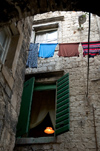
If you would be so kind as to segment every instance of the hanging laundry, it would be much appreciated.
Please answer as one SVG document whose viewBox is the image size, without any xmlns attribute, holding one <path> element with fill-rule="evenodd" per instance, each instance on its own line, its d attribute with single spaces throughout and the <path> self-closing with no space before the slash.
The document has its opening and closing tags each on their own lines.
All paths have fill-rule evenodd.
<svg viewBox="0 0 100 151">
<path fill-rule="evenodd" d="M 58 56 L 68 57 L 79 56 L 78 48 L 79 44 L 80 43 L 61 43 L 63 44 L 59 44 L 59 49 Z"/>
<path fill-rule="evenodd" d="M 50 44 L 40 44 L 39 53 L 39 57 L 46 58 L 53 57 L 55 49 L 57 45 L 57 43 L 51 43 L 53 44 L 48 43 Z"/>
<path fill-rule="evenodd" d="M 28 58 L 27 60 L 26 67 L 33 68 L 37 68 L 37 64 L 38 54 L 38 48 L 39 44 L 37 43 L 38 44 L 31 43 L 29 47 Z"/>
<path fill-rule="evenodd" d="M 97 55 L 100 55 L 100 41 L 92 41 L 94 42 L 89 42 L 89 57 L 93 57 Z M 84 42 L 82 43 L 83 51 L 83 56 L 88 55 L 88 42 Z"/>
</svg>

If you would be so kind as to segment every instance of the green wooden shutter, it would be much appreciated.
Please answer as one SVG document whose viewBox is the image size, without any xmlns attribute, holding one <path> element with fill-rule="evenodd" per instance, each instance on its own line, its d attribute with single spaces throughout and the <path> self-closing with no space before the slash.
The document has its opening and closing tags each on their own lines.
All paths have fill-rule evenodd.
<svg viewBox="0 0 100 151">
<path fill-rule="evenodd" d="M 19 137 L 23 135 L 23 134 L 27 134 L 29 129 L 30 115 L 32 100 L 34 85 L 35 78 L 31 78 L 31 79 L 25 82 L 24 85 L 22 97 L 22 99 L 20 111 L 18 122 L 17 127 L 17 131 L 16 136 Z"/>
<path fill-rule="evenodd" d="M 56 112 L 56 119 L 55 134 L 56 136 L 65 132 L 69 131 L 69 73 L 60 78 L 57 82 L 57 97 Z"/>
</svg>

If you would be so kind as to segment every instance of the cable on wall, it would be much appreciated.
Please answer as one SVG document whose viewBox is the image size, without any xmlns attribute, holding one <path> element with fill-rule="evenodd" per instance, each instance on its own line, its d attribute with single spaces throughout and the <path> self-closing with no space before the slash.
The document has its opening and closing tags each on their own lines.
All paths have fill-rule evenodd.
<svg viewBox="0 0 100 151">
<path fill-rule="evenodd" d="M 91 19 L 91 15 L 89 11 L 89 23 L 88 36 L 88 60 L 87 73 L 87 95 L 86 96 L 88 100 L 89 86 L 89 49 L 90 35 L 90 31 Z M 96 147 L 96 151 L 98 151 L 98 147 L 97 134 L 96 129 L 95 116 L 95 109 L 93 105 L 92 106 L 93 112 L 93 116 L 94 130 L 95 139 Z"/>
<path fill-rule="evenodd" d="M 91 13 L 89 11 L 89 23 L 88 36 L 88 59 L 87 63 L 88 61 L 87 72 L 87 92 L 86 96 L 88 97 L 89 85 L 89 48 L 90 36 L 90 31 L 91 19 Z"/>
</svg>

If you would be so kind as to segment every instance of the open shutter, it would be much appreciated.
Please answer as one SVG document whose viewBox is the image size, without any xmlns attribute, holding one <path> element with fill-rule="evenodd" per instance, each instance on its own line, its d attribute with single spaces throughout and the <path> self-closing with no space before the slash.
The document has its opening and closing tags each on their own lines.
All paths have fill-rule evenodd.
<svg viewBox="0 0 100 151">
<path fill-rule="evenodd" d="M 27 81 L 24 83 L 24 87 L 22 96 L 22 100 L 21 105 L 19 117 L 17 127 L 17 131 L 16 136 L 19 137 L 23 135 L 23 134 L 27 134 L 29 129 L 30 115 L 32 100 L 34 85 L 35 78 L 31 78 L 31 79 Z"/>
<path fill-rule="evenodd" d="M 69 73 L 60 78 L 57 82 L 57 97 L 56 112 L 56 119 L 55 134 L 56 136 L 65 132 L 69 131 Z"/>
</svg>

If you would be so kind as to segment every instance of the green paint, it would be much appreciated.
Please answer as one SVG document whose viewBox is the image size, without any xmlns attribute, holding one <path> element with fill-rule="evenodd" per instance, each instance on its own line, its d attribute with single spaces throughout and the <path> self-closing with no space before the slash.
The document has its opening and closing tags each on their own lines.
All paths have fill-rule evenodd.
<svg viewBox="0 0 100 151">
<path fill-rule="evenodd" d="M 56 90 L 56 85 L 35 85 L 34 91 L 35 90 L 36 91 L 49 90 Z"/>
<path fill-rule="evenodd" d="M 30 112 L 31 108 L 32 100 L 34 85 L 35 78 L 31 78 L 31 79 L 25 82 L 24 85 L 22 97 L 20 112 L 17 126 L 17 132 L 16 136 L 19 137 L 23 135 L 28 133 L 29 128 L 30 116 Z"/>
<path fill-rule="evenodd" d="M 57 91 L 56 95 L 57 94 L 56 98 L 57 98 L 56 113 L 56 124 L 55 128 L 56 126 L 55 134 L 56 136 L 68 131 L 69 131 L 69 74 L 66 74 L 57 81 Z"/>
</svg>

